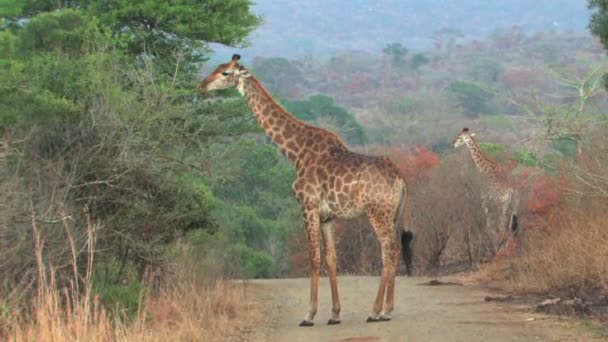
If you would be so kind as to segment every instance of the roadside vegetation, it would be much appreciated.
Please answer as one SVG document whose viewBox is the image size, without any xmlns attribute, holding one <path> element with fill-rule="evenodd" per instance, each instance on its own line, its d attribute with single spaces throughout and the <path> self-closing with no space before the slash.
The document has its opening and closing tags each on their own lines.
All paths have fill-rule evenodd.
<svg viewBox="0 0 608 342">
<path fill-rule="evenodd" d="M 6 1 L 0 8 L 0 333 L 2 340 L 165 340 L 169 336 L 186 340 L 204 338 L 219 340 L 238 333 L 259 316 L 243 288 L 229 281 L 233 278 L 265 278 L 307 275 L 308 254 L 298 206 L 290 190 L 296 171 L 261 132 L 245 103 L 232 90 L 202 97 L 194 92 L 202 71 L 216 67 L 207 62 L 212 41 L 239 48 L 262 20 L 251 13 L 249 0 L 214 1 L 203 13 L 193 0 L 171 9 L 127 0 L 108 10 L 100 0 L 70 7 L 54 1 Z M 350 53 L 327 59 L 250 58 L 248 65 L 287 109 L 302 119 L 341 133 L 355 151 L 389 155 L 404 171 L 412 188 L 412 227 L 416 233 L 415 252 L 417 274 L 435 274 L 472 269 L 495 263 L 502 267 L 490 276 L 517 290 L 602 302 L 608 297 L 608 232 L 604 223 L 608 206 L 608 99 L 605 88 L 605 38 L 603 1 L 591 1 L 598 13 L 590 27 L 601 41 L 586 35 L 547 32 L 530 35 L 517 28 L 497 31 L 484 41 L 462 42 L 449 34 L 433 51 L 410 51 L 399 42 L 389 42 L 378 54 Z M 519 206 L 521 233 L 499 252 L 491 238 L 501 227 L 485 230 L 480 192 L 487 187 L 465 151 L 453 151 L 450 142 L 463 127 L 472 128 L 486 153 L 508 169 L 522 199 Z M 361 219 L 338 224 L 340 273 L 377 274 L 381 265 L 379 247 L 367 220 Z"/>
</svg>

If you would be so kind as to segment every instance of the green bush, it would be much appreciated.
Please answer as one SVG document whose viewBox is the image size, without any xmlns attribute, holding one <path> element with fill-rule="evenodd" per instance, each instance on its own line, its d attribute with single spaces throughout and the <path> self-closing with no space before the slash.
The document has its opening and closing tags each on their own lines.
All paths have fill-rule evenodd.
<svg viewBox="0 0 608 342">
<path fill-rule="evenodd" d="M 477 117 L 481 114 L 487 113 L 491 111 L 489 102 L 493 96 L 492 94 L 478 85 L 477 84 L 463 81 L 455 81 L 450 84 L 447 89 L 450 92 L 455 95 L 465 115 L 469 117 Z"/>
<path fill-rule="evenodd" d="M 499 144 L 491 143 L 481 143 L 480 141 L 479 145 L 483 152 L 485 153 L 492 158 L 497 159 L 502 159 L 504 156 L 505 151 L 504 150 L 504 146 Z"/>
<path fill-rule="evenodd" d="M 563 156 L 569 158 L 575 157 L 578 153 L 578 142 L 574 139 L 567 137 L 560 137 L 552 142 L 552 148 L 557 151 Z"/>
<path fill-rule="evenodd" d="M 273 257 L 264 251 L 258 251 L 248 248 L 244 248 L 242 256 L 242 262 L 245 276 L 252 278 L 268 278 L 277 276 L 276 263 Z"/>
<path fill-rule="evenodd" d="M 137 276 L 136 277 L 133 269 L 123 269 L 117 260 L 109 260 L 108 262 L 97 266 L 97 270 L 93 274 L 92 289 L 93 293 L 100 296 L 101 301 L 105 306 L 114 309 L 118 314 L 123 314 L 128 318 L 134 318 L 140 307 L 140 302 L 148 290 Z"/>
<path fill-rule="evenodd" d="M 327 129 L 339 132 L 350 144 L 361 145 L 367 143 L 367 137 L 362 126 L 358 122 L 352 113 L 341 107 L 336 105 L 332 97 L 324 95 L 314 95 L 303 101 L 285 101 L 286 108 L 300 119 L 309 122 L 318 123 L 324 120 L 329 120 Z"/>
<path fill-rule="evenodd" d="M 534 167 L 540 165 L 540 161 L 538 157 L 534 152 L 523 149 L 515 152 L 515 158 L 518 162 L 520 164 L 526 166 Z"/>
</svg>

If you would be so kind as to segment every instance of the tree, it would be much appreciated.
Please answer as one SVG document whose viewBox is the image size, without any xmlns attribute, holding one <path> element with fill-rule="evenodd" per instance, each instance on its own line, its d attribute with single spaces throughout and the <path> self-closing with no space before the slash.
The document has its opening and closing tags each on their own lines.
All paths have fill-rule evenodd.
<svg viewBox="0 0 608 342">
<path fill-rule="evenodd" d="M 280 57 L 266 58 L 255 57 L 253 64 L 253 71 L 258 78 L 263 81 L 266 86 L 274 93 L 279 93 L 280 95 L 289 96 L 293 93 L 294 85 L 303 81 L 302 72 L 292 63 L 288 60 Z"/>
<path fill-rule="evenodd" d="M 68 238 L 60 225 L 49 223 L 57 217 L 70 215 L 76 250 L 80 249 L 87 233 L 86 220 L 103 223 L 103 228 L 96 232 L 96 245 L 101 251 L 95 259 L 103 264 L 118 263 L 109 276 L 118 282 L 125 268 L 136 268 L 141 277 L 146 266 L 161 262 L 170 243 L 190 232 L 201 230 L 212 236 L 219 228 L 220 214 L 226 207 L 224 201 L 216 197 L 208 178 L 209 146 L 259 129 L 252 121 L 244 102 L 221 98 L 210 100 L 192 99 L 193 87 L 184 83 L 183 91 L 173 83 L 174 78 L 186 80 L 197 73 L 188 74 L 177 66 L 194 66 L 192 59 L 183 59 L 181 64 L 160 54 L 149 53 L 133 56 L 125 46 L 126 31 L 114 31 L 93 14 L 91 2 L 17 2 L 0 2 L 0 12 L 14 16 L 0 23 L 0 80 L 0 189 L 10 189 L 24 196 L 11 197 L 10 191 L 0 191 L 0 244 L 16 246 L 9 251 L 0 247 L 0 259 L 6 260 L 10 252 L 11 260 L 0 264 L 0 273 L 12 275 L 13 280 L 3 283 L 4 289 L 19 285 L 22 276 L 32 274 L 33 260 L 32 244 L 16 242 L 31 241 L 32 229 L 22 223 L 24 217 L 32 215 L 39 221 L 37 228 L 45 242 L 45 261 L 57 267 L 59 282 L 66 265 Z M 62 3 L 68 3 L 80 8 L 51 9 Z M 253 253 L 257 264 L 264 264 L 265 258 Z M 246 222 L 248 211 L 242 209 L 239 218 Z M 83 207 L 88 208 L 86 215 L 78 215 Z M 272 210 L 278 201 L 264 206 Z M 253 228 L 266 225 L 260 220 Z M 166 39 L 180 40 L 174 35 Z M 113 15 L 110 10 L 106 19 Z"/>
<path fill-rule="evenodd" d="M 410 62 L 411 68 L 415 71 L 417 70 L 424 65 L 428 64 L 430 61 L 428 57 L 425 54 L 421 53 L 416 53 L 412 58 Z"/>
<path fill-rule="evenodd" d="M 246 0 L 179 0 L 168 2 L 149 0 L 120 0 L 62 1 L 42 0 L 12 1 L 8 1 L 6 8 L 2 7 L 2 16 L 13 20 L 23 17 L 32 17 L 39 13 L 70 7 L 81 10 L 86 14 L 98 18 L 102 26 L 109 28 L 122 47 L 132 56 L 151 56 L 158 60 L 174 60 L 176 52 L 183 55 L 182 67 L 194 67 L 199 63 L 205 61 L 210 43 L 219 43 L 231 46 L 241 46 L 245 44 L 247 35 L 261 23 L 261 19 L 251 12 L 252 1 Z"/>
<path fill-rule="evenodd" d="M 388 56 L 392 58 L 393 63 L 397 66 L 401 66 L 405 64 L 405 57 L 409 50 L 400 43 L 390 43 L 383 49 L 383 53 Z"/>
<path fill-rule="evenodd" d="M 331 97 L 324 95 L 317 95 L 309 97 L 306 101 L 286 101 L 285 105 L 287 109 L 299 118 L 305 121 L 314 122 L 329 129 L 337 131 L 351 144 L 360 145 L 367 142 L 367 138 L 362 126 L 357 121 L 353 114 L 349 112 L 345 109 L 335 104 Z"/>
<path fill-rule="evenodd" d="M 455 81 L 450 84 L 447 89 L 449 91 L 455 95 L 466 115 L 470 117 L 476 117 L 480 114 L 488 111 L 489 107 L 488 101 L 492 98 L 493 94 L 492 94 L 476 84 L 463 81 Z"/>
<path fill-rule="evenodd" d="M 443 53 L 448 54 L 451 52 L 458 38 L 465 37 L 461 30 L 452 28 L 442 28 L 432 33 L 432 39 L 434 40 L 436 49 Z"/>
<path fill-rule="evenodd" d="M 599 38 L 605 49 L 608 49 L 608 0 L 588 0 L 588 7 L 592 10 L 597 10 L 591 16 L 589 27 L 591 31 L 591 33 Z M 608 74 L 605 73 L 603 83 L 604 81 L 604 87 L 608 90 Z"/>
</svg>

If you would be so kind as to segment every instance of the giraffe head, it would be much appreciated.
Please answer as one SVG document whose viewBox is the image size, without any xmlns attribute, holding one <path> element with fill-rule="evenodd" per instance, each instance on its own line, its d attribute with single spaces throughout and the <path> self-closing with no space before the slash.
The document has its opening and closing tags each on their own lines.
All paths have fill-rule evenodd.
<svg viewBox="0 0 608 342">
<path fill-rule="evenodd" d="M 247 70 L 242 66 L 238 62 L 240 55 L 234 54 L 231 61 L 228 63 L 222 64 L 216 68 L 216 70 L 204 79 L 198 87 L 199 92 L 203 93 L 218 89 L 236 88 L 242 91 L 242 82 L 244 78 L 251 76 Z"/>
<path fill-rule="evenodd" d="M 476 133 L 471 133 L 468 128 L 463 128 L 463 130 L 459 133 L 455 139 L 452 144 L 454 148 L 461 146 L 466 144 L 467 145 L 472 141 L 472 137 L 474 137 Z"/>
</svg>

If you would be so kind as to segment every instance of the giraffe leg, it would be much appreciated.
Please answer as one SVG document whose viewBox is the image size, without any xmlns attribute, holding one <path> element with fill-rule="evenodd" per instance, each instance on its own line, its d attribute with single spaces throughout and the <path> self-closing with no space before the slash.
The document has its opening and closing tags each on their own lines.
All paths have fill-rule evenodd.
<svg viewBox="0 0 608 342">
<path fill-rule="evenodd" d="M 309 244 L 311 265 L 311 277 L 310 296 L 309 309 L 303 320 L 299 325 L 303 327 L 312 326 L 314 317 L 317 311 L 318 295 L 318 286 L 321 262 L 319 218 L 318 210 L 314 209 L 304 208 L 304 215 Z"/>
<path fill-rule="evenodd" d="M 394 243 L 392 260 L 393 258 L 393 268 L 394 272 L 389 278 L 387 282 L 386 291 L 386 299 L 384 311 L 382 316 L 386 318 L 390 318 L 390 314 L 391 314 L 394 308 L 394 299 L 395 287 L 396 273 L 399 268 L 399 261 L 400 247 L 396 240 Z"/>
<path fill-rule="evenodd" d="M 394 225 L 390 220 L 368 214 L 369 219 L 376 232 L 381 245 L 382 252 L 383 270 L 378 292 L 371 312 L 366 322 L 371 322 L 386 321 L 390 320 L 390 313 L 382 313 L 383 304 L 388 284 L 394 289 L 394 283 L 396 272 L 394 259 L 398 256 L 393 253 L 395 252 L 396 238 L 394 232 Z M 393 294 L 390 294 L 390 301 L 394 299 Z"/>
<path fill-rule="evenodd" d="M 339 317 L 341 308 L 340 303 L 337 284 L 337 260 L 334 237 L 334 226 L 333 222 L 321 223 L 321 229 L 324 235 L 324 239 L 326 248 L 326 259 L 329 271 L 329 275 L 332 300 L 332 316 L 328 323 L 329 325 L 340 324 L 340 317 Z"/>
<path fill-rule="evenodd" d="M 484 212 L 486 220 L 486 225 L 485 229 L 487 230 L 490 229 L 491 225 L 491 219 L 489 213 L 489 209 L 487 204 L 486 201 L 482 201 L 482 208 Z"/>
<path fill-rule="evenodd" d="M 507 202 L 502 204 L 499 219 L 498 218 L 499 224 L 499 228 L 497 234 L 499 238 L 496 249 L 495 253 L 497 253 L 507 242 L 510 236 L 510 229 L 511 219 L 507 215 L 509 207 L 509 203 Z"/>
</svg>

